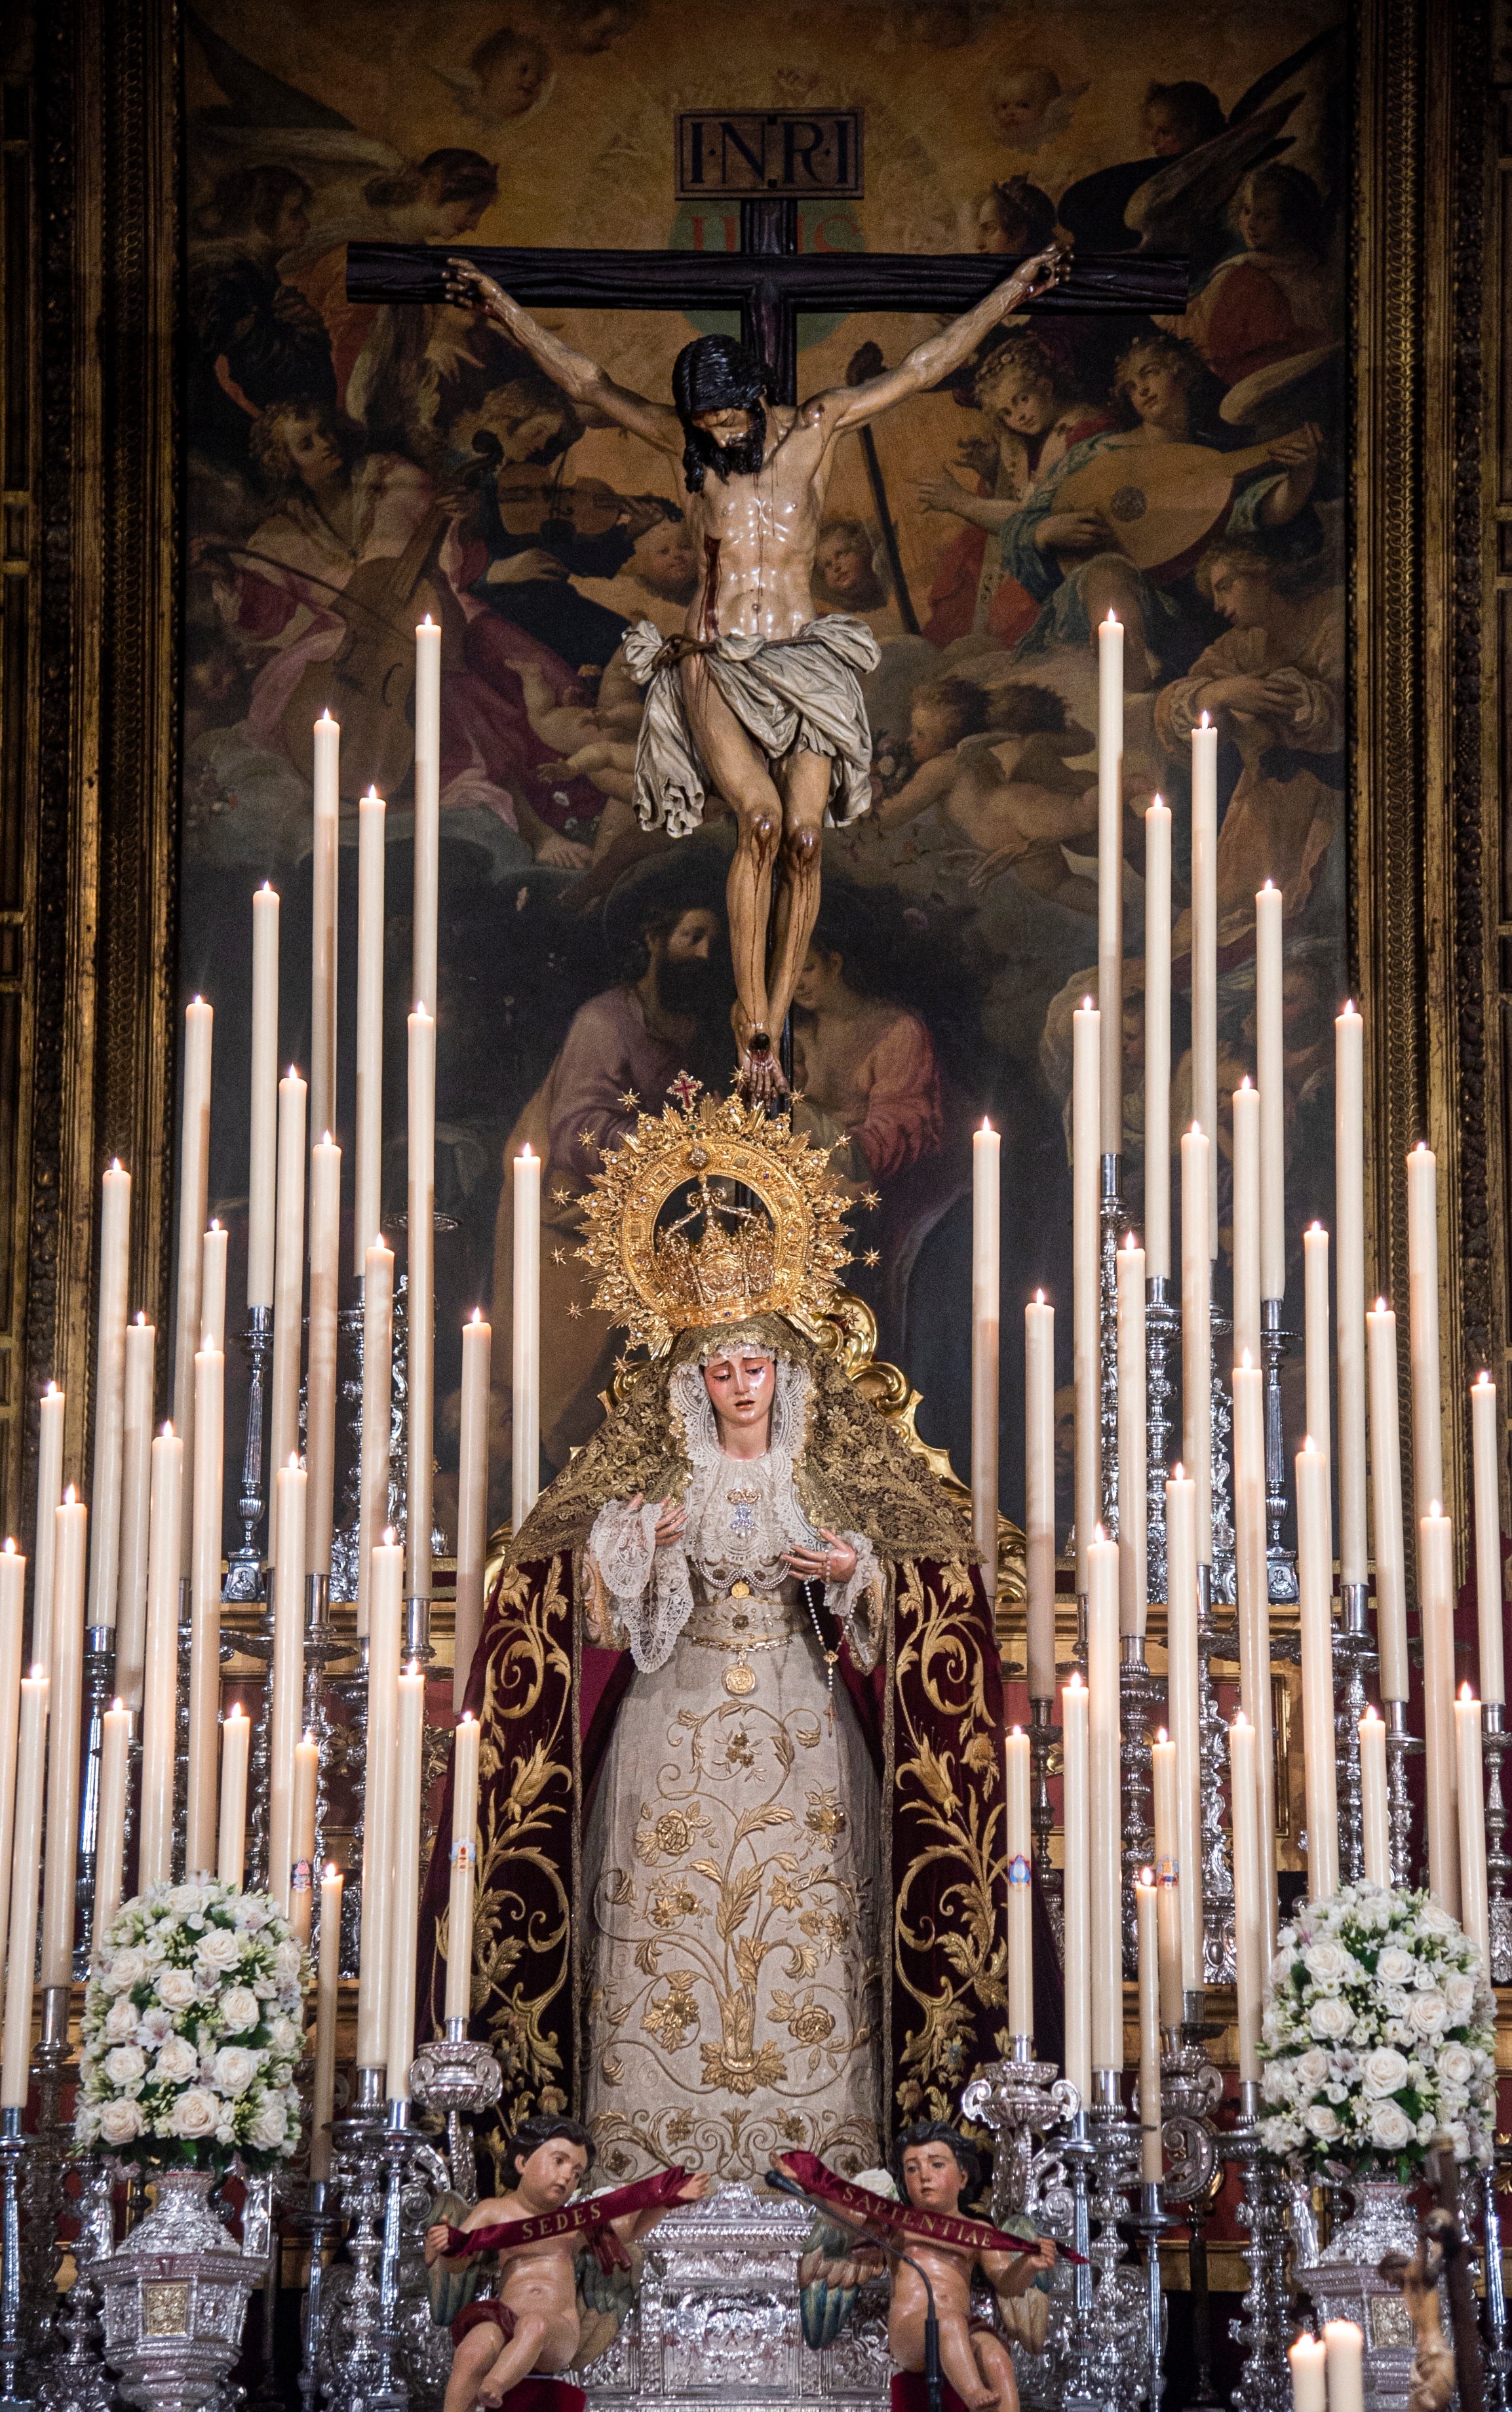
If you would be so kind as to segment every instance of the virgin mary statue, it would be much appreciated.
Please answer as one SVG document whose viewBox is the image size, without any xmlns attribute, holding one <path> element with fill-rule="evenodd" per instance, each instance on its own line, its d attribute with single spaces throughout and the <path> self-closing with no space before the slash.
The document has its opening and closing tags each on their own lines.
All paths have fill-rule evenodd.
<svg viewBox="0 0 1512 2412">
<path fill-rule="evenodd" d="M 838 1289 L 844 1228 L 824 1153 L 741 1098 L 697 1100 L 687 1081 L 684 1101 L 651 1117 L 604 1164 L 585 1202 L 582 1256 L 600 1276 L 595 1299 L 649 1355 L 622 1368 L 602 1427 L 537 1501 L 494 1577 L 466 1699 L 482 1726 L 479 1855 L 469 2031 L 492 2046 L 506 2076 L 502 2118 L 568 2108 L 590 2126 L 607 2172 L 630 2176 L 676 2160 L 738 2179 L 764 2172 L 772 2150 L 800 2147 L 851 2171 L 879 2161 L 895 2123 L 950 2113 L 977 2063 L 1006 2052 L 1005 1891 L 1001 1686 L 992 1623 L 962 1507 L 917 1446 L 868 1395 L 885 1369 L 852 1370 L 860 1307 Z M 445 1864 L 432 1867 L 437 1946 L 426 1993 L 439 2008 L 447 1945 Z"/>
</svg>

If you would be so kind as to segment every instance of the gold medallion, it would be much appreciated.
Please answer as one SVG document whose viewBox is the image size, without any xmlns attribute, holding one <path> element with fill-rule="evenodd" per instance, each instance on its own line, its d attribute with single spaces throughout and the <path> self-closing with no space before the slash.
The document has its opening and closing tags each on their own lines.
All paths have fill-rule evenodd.
<svg viewBox="0 0 1512 2412">
<path fill-rule="evenodd" d="M 738 1580 L 730 1585 L 730 1597 L 737 1599 L 742 1599 L 750 1596 L 750 1584 L 743 1580 Z"/>
<path fill-rule="evenodd" d="M 743 1698 L 748 1696 L 756 1689 L 756 1674 L 741 1657 L 725 1675 L 723 1681 L 726 1692 L 734 1698 Z"/>
</svg>

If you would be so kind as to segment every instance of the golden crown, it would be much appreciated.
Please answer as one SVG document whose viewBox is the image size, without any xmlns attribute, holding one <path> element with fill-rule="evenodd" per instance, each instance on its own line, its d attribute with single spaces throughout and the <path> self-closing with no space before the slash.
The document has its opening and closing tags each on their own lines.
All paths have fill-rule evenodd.
<svg viewBox="0 0 1512 2412">
<path fill-rule="evenodd" d="M 721 1100 L 700 1094 L 700 1084 L 683 1073 L 660 1114 L 640 1113 L 635 1130 L 617 1150 L 606 1151 L 581 1208 L 586 1233 L 577 1254 L 599 1274 L 593 1304 L 629 1331 L 631 1344 L 660 1349 L 680 1329 L 737 1323 L 767 1312 L 814 1321 L 825 1314 L 838 1291 L 840 1270 L 847 1264 L 844 1194 L 828 1169 L 829 1152 L 792 1129 L 790 1115 L 771 1115 L 735 1092 Z M 664 1225 L 664 1211 L 676 1199 L 680 1210 Z"/>
</svg>

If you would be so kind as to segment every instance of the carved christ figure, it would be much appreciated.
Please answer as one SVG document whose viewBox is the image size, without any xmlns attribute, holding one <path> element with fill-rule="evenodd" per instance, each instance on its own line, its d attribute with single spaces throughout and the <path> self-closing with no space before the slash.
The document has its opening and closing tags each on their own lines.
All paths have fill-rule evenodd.
<svg viewBox="0 0 1512 2412">
<path fill-rule="evenodd" d="M 864 620 L 839 612 L 815 617 L 810 581 L 837 439 L 949 375 L 993 329 L 1066 273 L 1065 256 L 1054 246 L 1026 263 L 975 308 L 910 352 L 897 368 L 855 387 L 827 390 L 797 407 L 771 402 L 770 371 L 754 354 L 729 337 L 704 336 L 684 346 L 673 367 L 674 405 L 655 403 L 617 384 L 599 365 L 563 343 L 467 260 L 449 261 L 448 298 L 498 323 L 571 398 L 682 460 L 687 494 L 686 522 L 703 575 L 684 629 L 666 643 L 651 621 L 639 622 L 625 637 L 626 660 L 648 695 L 638 747 L 634 797 L 642 824 L 683 835 L 700 823 L 708 790 L 715 790 L 735 812 L 739 834 L 728 883 L 738 1040 L 748 1092 L 771 1099 L 785 1086 L 774 1050 L 808 947 L 820 898 L 820 833 L 827 807 L 841 825 L 868 809 L 871 743 L 859 679 L 879 661 L 877 642 Z"/>
</svg>

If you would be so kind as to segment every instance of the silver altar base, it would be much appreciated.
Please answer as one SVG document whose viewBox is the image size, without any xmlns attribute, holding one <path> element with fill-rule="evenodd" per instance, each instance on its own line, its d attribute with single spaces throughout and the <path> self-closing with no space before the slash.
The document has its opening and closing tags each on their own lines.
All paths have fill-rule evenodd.
<svg viewBox="0 0 1512 2412">
<path fill-rule="evenodd" d="M 1395 2183 L 1368 2181 L 1350 2184 L 1357 2209 L 1334 2235 L 1324 2254 L 1294 2270 L 1295 2283 L 1311 2296 L 1321 2320 L 1348 2319 L 1361 2327 L 1365 2341 L 1365 2386 L 1373 2412 L 1405 2412 L 1416 2338 L 1402 2294 L 1380 2276 L 1376 2265 L 1386 2253 L 1397 2250 L 1411 2258 L 1418 2248 L 1418 2223 L 1405 2188 Z"/>
<path fill-rule="evenodd" d="M 211 2172 L 170 2170 L 156 2174 L 156 2205 L 122 2247 L 95 2268 L 105 2304 L 105 2359 L 121 2375 L 121 2392 L 127 2402 L 170 2412 L 193 2412 L 214 2393 L 236 2360 L 248 2297 L 260 2274 L 211 2213 L 204 2199 L 214 2181 Z"/>
<path fill-rule="evenodd" d="M 841 2404 L 853 2412 L 888 2412 L 891 2365 L 886 2341 L 886 2290 L 881 2285 L 865 2291 L 846 2329 L 828 2351 L 815 2355 L 801 2342 L 796 2265 L 813 2219 L 808 2206 L 732 2183 L 704 2202 L 673 2210 L 648 2240 L 640 2300 L 609 2352 L 580 2377 L 595 2412 L 753 2412 L 756 2406 L 812 2412 Z"/>
</svg>

